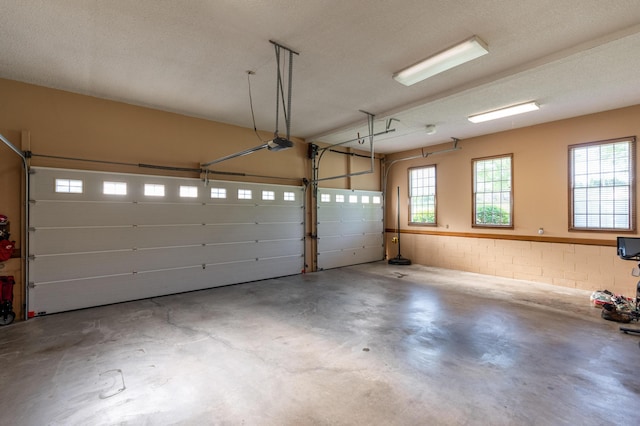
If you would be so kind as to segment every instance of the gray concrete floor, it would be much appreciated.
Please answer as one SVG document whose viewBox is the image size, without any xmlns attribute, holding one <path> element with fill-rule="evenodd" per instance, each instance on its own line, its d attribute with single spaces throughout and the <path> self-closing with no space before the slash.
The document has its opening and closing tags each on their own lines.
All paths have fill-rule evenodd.
<svg viewBox="0 0 640 426">
<path fill-rule="evenodd" d="M 638 424 L 640 405 L 640 337 L 619 333 L 619 324 L 601 320 L 598 310 L 589 305 L 589 292 L 420 266 L 392 266 L 376 263 L 53 315 L 0 328 L 0 425 L 209 425 L 564 425 Z"/>
</svg>

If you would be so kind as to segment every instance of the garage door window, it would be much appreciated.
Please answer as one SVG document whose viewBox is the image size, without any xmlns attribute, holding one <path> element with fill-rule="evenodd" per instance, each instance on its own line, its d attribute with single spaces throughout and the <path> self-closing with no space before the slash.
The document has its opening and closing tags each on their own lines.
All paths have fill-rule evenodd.
<svg viewBox="0 0 640 426">
<path fill-rule="evenodd" d="M 55 193 L 83 193 L 83 180 L 65 179 L 55 179 Z"/>
<path fill-rule="evenodd" d="M 284 192 L 284 201 L 295 201 L 295 193 L 293 192 Z"/>
<path fill-rule="evenodd" d="M 252 191 L 247 189 L 239 189 L 238 192 L 238 199 L 248 200 L 252 199 Z"/>
<path fill-rule="evenodd" d="M 226 197 L 226 189 L 224 188 L 211 188 L 211 198 L 216 199 L 225 199 Z"/>
<path fill-rule="evenodd" d="M 144 195 L 146 196 L 159 197 L 163 197 L 165 194 L 165 186 L 160 184 L 145 184 L 144 187 Z"/>
<path fill-rule="evenodd" d="M 198 196 L 198 188 L 195 186 L 180 186 L 179 193 L 180 197 L 187 198 L 197 198 Z"/>
<path fill-rule="evenodd" d="M 275 192 L 273 191 L 262 191 L 262 200 L 269 200 L 267 201 L 275 200 Z"/>
<path fill-rule="evenodd" d="M 104 181 L 103 184 L 103 193 L 106 195 L 127 195 L 127 182 L 118 182 Z"/>
</svg>

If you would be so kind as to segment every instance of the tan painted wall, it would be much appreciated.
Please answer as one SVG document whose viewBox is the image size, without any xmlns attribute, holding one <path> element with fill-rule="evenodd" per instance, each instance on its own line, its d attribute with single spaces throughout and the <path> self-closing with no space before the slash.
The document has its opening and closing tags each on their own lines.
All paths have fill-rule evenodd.
<svg viewBox="0 0 640 426">
<path fill-rule="evenodd" d="M 271 131 L 260 132 L 260 138 L 250 129 L 71 93 L 8 80 L 0 79 L 0 132 L 20 149 L 30 151 L 35 155 L 30 161 L 33 166 L 65 167 L 81 169 L 191 177 L 198 177 L 198 173 L 170 172 L 132 166 L 45 158 L 38 155 L 82 158 L 110 162 L 154 164 L 168 166 L 198 168 L 200 164 L 259 145 L 273 135 Z M 211 166 L 215 171 L 252 174 L 244 178 L 223 175 L 212 175 L 210 179 L 253 181 L 300 185 L 302 178 L 311 179 L 312 163 L 307 157 L 307 142 L 294 137 L 294 149 L 274 153 L 264 150 Z M 21 241 L 21 215 L 20 186 L 23 171 L 20 158 L 0 143 L 0 213 L 8 215 L 11 220 L 12 238 Z M 366 169 L 362 159 L 332 153 L 324 159 L 321 168 L 321 176 L 335 176 Z M 376 162 L 376 172 L 370 175 L 326 181 L 321 184 L 326 187 L 371 190 L 380 190 L 380 163 Z M 15 304 L 18 309 L 23 302 L 20 259 L 11 259 L 0 273 L 5 275 L 14 274 L 19 281 L 16 287 Z M 307 239 L 307 264 L 311 264 L 311 240 Z M 270 179 L 264 176 L 286 178 L 290 180 Z M 19 317 L 23 317 L 21 309 L 17 312 Z M 308 210 L 309 220 L 312 212 Z"/>
<path fill-rule="evenodd" d="M 401 186 L 401 230 L 412 234 L 402 234 L 402 255 L 422 264 L 537 281 L 592 290 L 604 288 L 634 296 L 636 280 L 629 274 L 635 263 L 618 259 L 613 245 L 618 234 L 606 233 L 568 232 L 568 146 L 572 144 L 638 135 L 640 131 L 640 105 L 626 108 L 460 141 L 461 150 L 395 164 L 390 170 L 388 188 L 392 192 L 397 186 Z M 472 228 L 471 200 L 472 172 L 472 159 L 487 156 L 513 153 L 514 219 L 514 230 Z M 408 168 L 433 164 L 437 166 L 437 227 L 408 226 Z M 387 228 L 396 229 L 395 191 L 392 202 L 387 204 Z M 389 160 L 418 155 L 418 150 L 390 155 Z M 452 143 L 427 148 L 430 152 L 451 148 Z M 388 252 L 392 257 L 397 254 L 397 247 L 389 243 Z M 523 239 L 525 241 L 503 241 L 502 237 Z M 545 233 L 540 237 L 537 230 L 542 227 Z M 479 234 L 493 238 L 477 238 Z"/>
</svg>

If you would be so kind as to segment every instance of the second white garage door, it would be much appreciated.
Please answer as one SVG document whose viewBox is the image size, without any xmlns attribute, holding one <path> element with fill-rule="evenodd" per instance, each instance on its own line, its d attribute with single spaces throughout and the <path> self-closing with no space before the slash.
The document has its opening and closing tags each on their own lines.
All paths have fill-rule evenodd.
<svg viewBox="0 0 640 426">
<path fill-rule="evenodd" d="M 362 263 L 384 260 L 383 238 L 384 234 L 382 192 L 371 191 L 318 188 L 317 203 L 318 270 L 327 269 Z"/>
</svg>

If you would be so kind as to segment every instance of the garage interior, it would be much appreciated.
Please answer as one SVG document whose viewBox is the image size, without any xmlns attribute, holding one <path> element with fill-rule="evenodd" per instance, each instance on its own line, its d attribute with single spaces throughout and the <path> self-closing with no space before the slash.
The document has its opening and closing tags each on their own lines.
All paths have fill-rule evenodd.
<svg viewBox="0 0 640 426">
<path fill-rule="evenodd" d="M 598 289 L 636 298 L 635 258 L 621 257 L 618 238 L 636 239 L 636 139 L 640 126 L 640 56 L 640 7 L 633 1 L 450 2 L 408 0 L 381 5 L 359 0 L 349 2 L 101 1 L 40 2 L 0 0 L 0 211 L 15 248 L 10 258 L 0 263 L 0 275 L 13 278 L 12 321 L 0 328 L 2 424 L 604 424 L 633 424 L 640 396 L 635 370 L 640 354 L 637 335 L 620 333 L 618 323 L 603 320 L 589 298 Z M 405 70 L 423 60 L 464 44 L 480 53 L 408 83 Z M 580 155 L 592 156 L 598 148 L 598 170 L 585 172 L 589 197 L 582 211 Z M 476 123 L 478 115 L 525 104 L 529 112 Z M 619 156 L 607 166 L 609 147 Z M 500 171 L 481 174 L 490 165 Z"/>
</svg>

